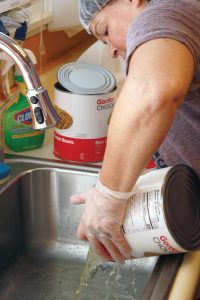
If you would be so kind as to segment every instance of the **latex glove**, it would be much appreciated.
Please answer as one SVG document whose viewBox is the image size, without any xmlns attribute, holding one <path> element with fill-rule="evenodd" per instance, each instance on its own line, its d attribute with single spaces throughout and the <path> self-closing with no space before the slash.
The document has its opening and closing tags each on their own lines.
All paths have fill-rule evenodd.
<svg viewBox="0 0 200 300">
<path fill-rule="evenodd" d="M 122 226 L 128 203 L 128 199 L 133 193 L 125 193 L 113 191 L 103 185 L 98 178 L 95 187 L 86 192 L 72 196 L 70 199 L 73 204 L 81 204 L 85 203 L 85 209 L 80 222 L 77 232 L 77 237 L 81 240 L 88 240 L 91 246 L 96 252 L 100 256 L 107 260 L 113 260 L 123 264 L 126 258 L 127 259 L 131 257 L 131 249 L 124 236 Z"/>
</svg>

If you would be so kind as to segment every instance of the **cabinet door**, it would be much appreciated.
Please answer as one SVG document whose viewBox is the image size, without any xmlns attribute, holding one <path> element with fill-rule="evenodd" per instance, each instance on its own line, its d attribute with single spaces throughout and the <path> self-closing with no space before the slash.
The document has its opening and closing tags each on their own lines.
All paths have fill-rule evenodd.
<svg viewBox="0 0 200 300">
<path fill-rule="evenodd" d="M 49 30 L 64 30 L 68 28 L 80 25 L 79 19 L 78 4 L 78 0 L 53 0 L 53 19 L 48 26 Z"/>
<path fill-rule="evenodd" d="M 18 1 L 14 0 L 0 0 L 0 13 L 2 13 L 16 8 L 22 5 L 24 5 L 31 2 L 31 0 L 16 0 Z"/>
</svg>

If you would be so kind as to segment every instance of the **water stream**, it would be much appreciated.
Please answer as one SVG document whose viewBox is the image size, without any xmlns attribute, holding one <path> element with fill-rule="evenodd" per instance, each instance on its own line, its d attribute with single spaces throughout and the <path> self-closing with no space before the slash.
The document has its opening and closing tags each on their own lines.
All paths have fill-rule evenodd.
<svg viewBox="0 0 200 300">
<path fill-rule="evenodd" d="M 137 291 L 136 287 L 135 266 L 136 268 L 135 261 L 129 261 L 129 265 L 127 269 L 127 273 L 124 279 L 124 267 L 117 263 L 106 263 L 99 257 L 90 249 L 89 249 L 86 261 L 82 272 L 80 278 L 79 285 L 75 293 L 74 300 L 110 300 L 136 300 L 135 295 Z"/>
</svg>

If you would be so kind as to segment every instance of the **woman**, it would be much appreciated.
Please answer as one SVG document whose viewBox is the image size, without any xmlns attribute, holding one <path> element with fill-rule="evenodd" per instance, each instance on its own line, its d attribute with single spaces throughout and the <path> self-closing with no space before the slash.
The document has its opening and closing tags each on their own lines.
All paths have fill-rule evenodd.
<svg viewBox="0 0 200 300">
<path fill-rule="evenodd" d="M 131 190 L 146 164 L 153 155 L 159 168 L 182 163 L 189 165 L 200 175 L 200 69 L 199 61 L 200 55 L 200 1 L 194 0 L 173 0 L 153 0 L 149 2 L 145 0 L 80 0 L 80 20 L 86 30 L 108 45 L 110 52 L 113 57 L 120 55 L 125 59 L 127 76 L 117 102 L 109 125 L 107 146 L 101 171 L 95 187 L 80 195 L 72 196 L 71 201 L 75 204 L 85 203 L 85 209 L 77 233 L 79 239 L 88 240 L 97 253 L 106 259 L 121 262 L 131 257 L 131 249 L 124 237 L 122 226 L 128 199 L 131 194 Z"/>
</svg>

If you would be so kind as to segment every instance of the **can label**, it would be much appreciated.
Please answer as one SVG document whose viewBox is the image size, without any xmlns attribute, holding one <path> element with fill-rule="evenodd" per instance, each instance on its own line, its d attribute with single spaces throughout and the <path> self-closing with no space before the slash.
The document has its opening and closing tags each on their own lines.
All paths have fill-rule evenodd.
<svg viewBox="0 0 200 300">
<path fill-rule="evenodd" d="M 107 133 L 109 122 L 114 105 L 115 98 L 114 96 L 114 92 L 102 95 L 77 95 L 59 90 L 55 88 L 55 95 L 56 109 L 61 118 L 61 121 L 55 129 L 54 134 L 54 154 L 59 157 L 65 160 L 69 160 L 81 162 L 95 162 L 102 161 L 105 152 L 107 136 Z"/>
<path fill-rule="evenodd" d="M 136 257 L 154 256 L 158 255 L 167 254 L 173 254 L 182 252 L 186 252 L 186 250 L 179 246 L 170 233 L 168 229 L 166 224 L 165 219 L 163 208 L 163 200 L 161 192 L 161 186 L 156 188 L 151 189 L 141 192 L 137 192 L 129 199 L 129 203 L 126 216 L 124 222 L 123 227 L 126 239 L 132 247 L 133 251 L 132 255 Z"/>
<path fill-rule="evenodd" d="M 68 160 L 84 162 L 92 162 L 97 161 L 95 162 L 101 161 L 105 151 L 106 143 L 106 138 L 92 139 L 82 139 L 66 137 L 61 135 L 56 132 L 54 132 L 54 153 L 55 155 L 60 157 L 65 160 Z"/>
</svg>

